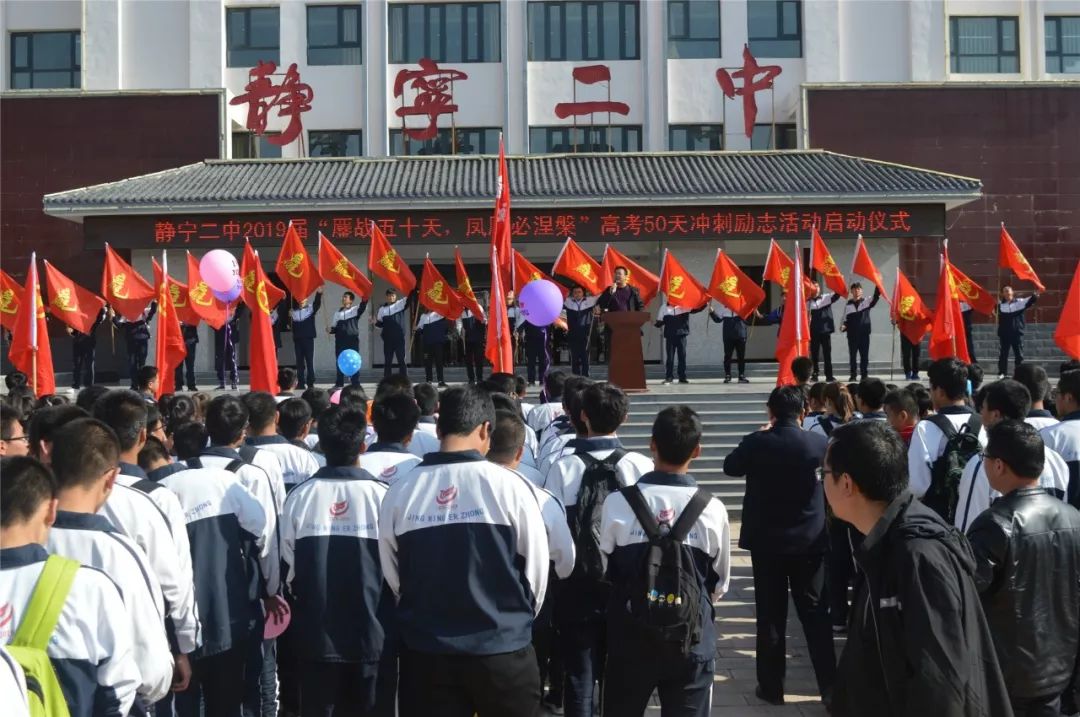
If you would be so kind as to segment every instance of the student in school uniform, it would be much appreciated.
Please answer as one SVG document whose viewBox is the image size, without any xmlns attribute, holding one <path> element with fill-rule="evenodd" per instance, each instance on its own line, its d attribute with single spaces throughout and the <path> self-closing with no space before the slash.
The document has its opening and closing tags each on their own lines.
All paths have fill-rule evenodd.
<svg viewBox="0 0 1080 717">
<path fill-rule="evenodd" d="M 1024 299 L 1016 298 L 1012 286 L 1006 285 L 1002 289 L 997 309 L 998 313 L 998 333 L 1000 348 L 998 365 L 999 371 L 999 378 L 1007 378 L 1008 356 L 1010 349 L 1014 357 L 1014 365 L 1018 367 L 1024 362 L 1023 347 L 1023 337 L 1026 326 L 1025 315 L 1027 310 L 1036 303 L 1039 296 L 1038 291 Z"/>
</svg>

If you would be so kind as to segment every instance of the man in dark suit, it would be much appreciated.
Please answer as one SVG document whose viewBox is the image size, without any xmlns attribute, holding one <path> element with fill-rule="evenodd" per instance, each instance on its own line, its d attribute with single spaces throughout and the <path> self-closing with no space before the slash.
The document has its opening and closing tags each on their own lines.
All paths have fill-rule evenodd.
<svg viewBox="0 0 1080 717">
<path fill-rule="evenodd" d="M 157 302 L 152 300 L 143 311 L 140 317 L 134 321 L 130 321 L 110 310 L 113 324 L 123 331 L 128 357 L 129 376 L 132 390 L 137 390 L 136 381 L 136 374 L 146 364 L 150 336 L 149 323 L 155 315 L 157 310 Z"/>
<path fill-rule="evenodd" d="M 676 357 L 678 361 L 678 380 L 680 384 L 689 383 L 686 373 L 686 353 L 687 339 L 690 332 L 689 321 L 690 315 L 698 313 L 705 309 L 708 304 L 704 304 L 694 309 L 689 309 L 665 303 L 661 308 L 656 318 L 655 326 L 662 329 L 665 345 L 665 377 L 664 384 L 670 384 L 674 381 Z"/>
<path fill-rule="evenodd" d="M 73 337 L 73 389 L 78 390 L 82 380 L 82 385 L 88 387 L 96 383 L 95 362 L 97 331 L 107 316 L 107 310 L 103 308 L 99 311 L 98 315 L 88 333 L 85 334 L 69 327 L 67 331 Z"/>
<path fill-rule="evenodd" d="M 321 307 L 322 289 L 316 292 L 313 299 L 309 297 L 299 301 L 294 297 L 292 301 L 291 319 L 298 380 L 298 389 L 302 390 L 315 385 L 315 373 L 313 364 L 316 333 L 315 315 Z"/>
<path fill-rule="evenodd" d="M 195 379 L 195 361 L 196 347 L 199 342 L 197 325 L 191 325 L 180 322 L 181 329 L 187 353 L 183 361 L 176 366 L 174 376 L 174 387 L 177 392 L 185 385 L 185 376 L 187 389 L 193 392 L 197 390 Z"/>
<path fill-rule="evenodd" d="M 801 429 L 804 406 L 804 393 L 795 385 L 775 388 L 767 403 L 771 426 L 746 436 L 724 461 L 724 472 L 731 477 L 747 476 L 739 547 L 750 551 L 754 581 L 757 628 L 757 697 L 775 705 L 784 703 L 785 639 L 789 587 L 803 629 L 823 701 L 829 702 L 837 670 L 826 593 L 826 556 L 829 544 L 826 522 L 823 488 L 817 474 L 826 451 L 827 438 Z"/>
<path fill-rule="evenodd" d="M 598 297 L 597 305 L 602 312 L 633 311 L 642 311 L 646 308 L 637 288 L 629 284 L 629 270 L 623 266 L 617 266 L 614 272 L 614 283 Z M 609 364 L 610 361 L 612 330 L 605 325 L 603 333 L 604 352 Z"/>
</svg>

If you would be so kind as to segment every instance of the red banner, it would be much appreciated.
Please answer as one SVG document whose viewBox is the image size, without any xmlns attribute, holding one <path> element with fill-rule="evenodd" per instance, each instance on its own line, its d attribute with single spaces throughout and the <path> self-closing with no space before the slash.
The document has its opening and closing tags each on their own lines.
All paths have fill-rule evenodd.
<svg viewBox="0 0 1080 717">
<path fill-rule="evenodd" d="M 744 319 L 748 319 L 765 298 L 765 291 L 741 270 L 724 251 L 718 249 L 717 256 L 709 286 L 709 295 L 722 303 Z"/>
</svg>

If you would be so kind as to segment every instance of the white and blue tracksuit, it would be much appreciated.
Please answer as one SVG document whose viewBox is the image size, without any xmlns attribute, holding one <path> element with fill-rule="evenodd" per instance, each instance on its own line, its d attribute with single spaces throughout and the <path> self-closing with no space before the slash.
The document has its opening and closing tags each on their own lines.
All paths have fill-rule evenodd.
<svg viewBox="0 0 1080 717">
<path fill-rule="evenodd" d="M 405 475 L 421 462 L 421 458 L 416 456 L 400 443 L 381 442 L 377 441 L 368 447 L 358 460 L 357 467 L 369 477 L 381 481 L 389 486 Z"/>
<path fill-rule="evenodd" d="M 261 450 L 276 456 L 280 465 L 285 492 L 289 491 L 315 473 L 321 467 L 313 454 L 309 449 L 294 444 L 284 437 L 279 435 L 250 437 L 246 441 L 246 445 L 255 447 Z"/>
<path fill-rule="evenodd" d="M 1046 446 L 1058 452 L 1064 460 L 1069 469 L 1069 480 L 1066 500 L 1075 507 L 1080 507 L 1080 410 L 1062 416 L 1060 422 L 1042 429 L 1040 434 L 1044 441 Z"/>
</svg>

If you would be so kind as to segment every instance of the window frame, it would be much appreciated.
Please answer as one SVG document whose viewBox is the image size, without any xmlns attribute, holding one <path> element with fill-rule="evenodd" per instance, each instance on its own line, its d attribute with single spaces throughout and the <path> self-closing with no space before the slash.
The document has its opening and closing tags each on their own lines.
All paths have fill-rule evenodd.
<svg viewBox="0 0 1080 717">
<path fill-rule="evenodd" d="M 1074 53 L 1064 53 L 1062 45 L 1063 31 L 1062 20 L 1073 20 L 1080 24 L 1080 15 L 1045 15 L 1044 20 L 1044 37 L 1052 22 L 1055 28 L 1054 33 L 1056 50 L 1051 51 L 1044 44 L 1044 69 L 1047 74 L 1062 75 L 1073 75 L 1080 74 L 1080 69 L 1071 73 L 1065 70 L 1065 58 L 1076 58 L 1080 64 L 1080 52 Z M 1056 71 L 1049 70 L 1049 60 L 1052 56 L 1058 59 L 1060 69 Z"/>
<path fill-rule="evenodd" d="M 613 125 L 535 125 L 529 126 L 529 154 L 562 154 L 595 153 L 641 152 L 644 140 L 643 125 L 637 124 Z M 592 149 L 599 143 L 593 142 L 588 142 L 590 132 L 605 132 L 609 130 L 621 130 L 621 141 L 618 146 L 610 143 L 611 150 L 602 150 Z M 566 150 L 554 151 L 549 148 L 557 145 L 551 141 L 554 132 L 569 132 L 580 131 L 584 133 L 580 143 L 575 142 L 569 144 L 570 149 Z M 536 150 L 533 145 L 533 131 L 545 131 L 545 149 L 541 151 Z M 630 134 L 636 132 L 637 141 L 636 147 L 629 147 Z M 567 137 L 572 140 L 577 139 L 571 135 Z"/>
<path fill-rule="evenodd" d="M 273 52 L 272 56 L 258 58 L 257 62 L 261 60 L 280 64 L 281 46 L 281 27 L 280 6 L 245 6 L 241 7 L 225 7 L 226 61 L 226 68 L 250 68 L 254 66 L 250 63 L 234 64 L 231 60 L 232 51 L 245 52 Z M 268 46 L 250 46 L 250 39 L 252 23 L 250 19 L 253 11 L 272 11 L 277 19 L 277 32 L 276 45 L 272 48 Z M 241 13 L 247 17 L 245 24 L 245 45 L 234 47 L 230 33 L 231 24 L 230 17 Z"/>
<path fill-rule="evenodd" d="M 81 62 L 81 29 L 67 30 L 29 31 L 9 32 L 9 49 L 10 67 L 8 80 L 10 89 L 14 91 L 40 89 L 82 89 Z M 66 69 L 48 69 L 34 70 L 34 39 L 42 35 L 69 35 L 69 58 L 72 64 Z M 34 83 L 34 75 L 39 72 L 68 73 L 70 84 L 65 87 L 54 87 L 50 88 L 36 87 Z M 16 60 L 16 43 L 19 38 L 25 38 L 27 43 L 27 64 L 19 65 Z M 17 88 L 15 80 L 17 74 L 26 74 L 29 81 L 29 86 Z"/>
<path fill-rule="evenodd" d="M 438 134 L 435 140 L 413 140 L 408 138 L 400 127 L 390 127 L 388 133 L 388 156 L 443 156 L 466 155 L 470 156 L 497 155 L 498 151 L 498 136 L 503 131 L 501 127 L 488 126 L 476 127 L 438 127 Z M 441 152 L 415 153 L 404 151 L 413 143 L 424 145 L 433 141 L 441 141 L 445 138 L 452 143 L 451 152 Z M 477 151 L 472 153 L 465 153 L 458 150 L 462 143 L 461 135 L 467 133 L 477 133 Z M 395 140 L 400 139 L 402 152 L 395 152 Z M 487 142 L 489 133 L 491 142 Z"/>
<path fill-rule="evenodd" d="M 753 132 L 751 138 L 751 145 L 750 149 L 753 151 L 775 151 L 798 150 L 798 131 L 797 124 L 793 122 L 772 122 L 768 123 L 757 123 L 753 126 L 755 130 L 760 127 L 768 128 L 771 141 L 767 147 L 754 147 L 753 142 Z M 790 147 L 781 147 L 777 146 L 776 138 L 780 136 L 787 136 L 789 130 L 794 141 Z"/>
<path fill-rule="evenodd" d="M 1013 15 L 949 15 L 949 46 L 950 74 L 996 74 L 1015 75 L 1022 73 L 1022 59 L 1020 51 L 1021 40 L 1020 35 L 1019 16 Z M 992 55 L 984 54 L 959 54 L 960 34 L 960 20 L 986 20 L 995 19 L 995 30 L 996 53 Z M 993 56 L 997 61 L 997 70 L 992 72 L 965 71 L 959 69 L 960 58 L 988 58 Z M 1002 29 L 1004 21 L 1011 21 L 1014 26 L 1015 49 L 1011 52 L 1002 52 Z M 1002 58 L 1016 58 L 1016 69 L 1007 71 L 1001 69 Z"/>
<path fill-rule="evenodd" d="M 364 157 L 363 129 L 357 128 L 355 129 L 315 129 L 307 130 L 307 141 L 308 155 L 311 157 Z M 356 135 L 358 142 L 358 153 L 354 155 L 350 154 L 334 155 L 336 154 L 312 154 L 311 149 L 313 145 L 312 136 L 321 134 L 340 135 Z"/>
<path fill-rule="evenodd" d="M 563 61 L 586 62 L 640 61 L 641 57 L 641 25 L 640 0 L 572 0 L 568 2 L 549 0 L 529 0 L 526 21 L 527 45 L 527 62 L 552 62 Z M 614 56 L 609 56 L 605 40 L 606 17 L 605 8 L 613 6 L 616 11 L 617 35 Z M 569 38 L 567 23 L 567 8 L 575 4 L 580 10 L 580 38 Z M 596 53 L 589 53 L 588 11 L 595 7 L 597 14 Z M 555 14 L 559 14 L 559 53 L 551 52 L 551 20 Z M 532 17 L 534 10 L 543 10 L 543 37 L 534 37 Z M 633 8 L 635 32 L 628 36 L 628 10 Z M 568 48 L 576 42 L 580 57 L 571 60 Z M 633 52 L 627 52 L 627 41 L 630 36 L 635 38 Z"/>
<path fill-rule="evenodd" d="M 270 156 L 263 156 L 261 149 L 264 139 L 271 136 L 279 136 L 281 132 L 266 132 L 260 135 L 254 132 L 246 131 L 233 131 L 230 135 L 230 147 L 233 159 L 277 159 L 283 157 L 283 147 L 266 142 L 268 146 L 276 147 L 277 154 Z M 236 142 L 238 137 L 243 137 L 252 153 L 243 157 L 237 157 L 235 151 Z"/>
<path fill-rule="evenodd" d="M 720 0 L 668 0 L 667 7 L 668 34 L 667 43 L 667 59 L 709 59 L 722 57 L 722 10 Z M 691 22 L 691 16 L 690 9 L 695 2 L 708 2 L 716 6 L 717 12 L 715 37 L 693 37 L 690 32 Z M 682 41 L 702 43 L 715 41 L 716 45 L 715 55 L 701 55 L 675 56 L 672 52 L 673 44 Z M 683 7 L 684 19 L 680 34 L 673 34 L 672 29 L 671 15 L 676 6 Z"/>
<path fill-rule="evenodd" d="M 501 35 L 502 9 L 501 2 L 483 1 L 467 2 L 428 2 L 414 3 L 392 2 L 388 4 L 387 24 L 388 46 L 387 51 L 389 65 L 411 65 L 426 57 L 438 63 L 468 64 L 502 62 L 502 39 Z M 447 54 L 447 10 L 451 5 L 460 8 L 460 32 L 459 45 L 462 59 L 448 59 Z M 423 21 L 423 37 L 420 43 L 423 53 L 421 57 L 413 58 L 409 57 L 408 11 L 409 7 L 418 7 Z M 476 13 L 477 59 L 470 59 L 469 38 L 469 9 L 474 9 Z M 434 15 L 438 16 L 439 33 L 437 39 L 438 53 L 431 52 L 432 39 L 431 22 Z M 496 32 L 488 33 L 486 6 L 496 7 L 495 18 Z M 398 21 L 402 30 L 401 47 L 395 47 L 394 23 Z"/>
<path fill-rule="evenodd" d="M 681 152 L 724 151 L 726 140 L 724 133 L 724 125 L 720 123 L 674 123 L 668 125 L 668 151 Z M 674 133 L 680 131 L 686 132 L 688 141 L 691 132 L 706 129 L 717 131 L 720 146 L 716 148 L 698 149 L 688 146 L 676 146 Z"/>
<path fill-rule="evenodd" d="M 771 58 L 776 56 L 780 59 L 791 58 L 791 59 L 804 57 L 803 34 L 803 7 L 802 0 L 748 0 L 748 2 L 773 2 L 777 9 L 776 16 L 776 35 L 769 37 L 751 36 L 749 26 L 749 18 L 747 25 L 747 43 L 755 57 Z M 754 41 L 763 42 L 798 42 L 798 52 L 792 56 L 781 56 L 771 55 L 767 53 L 753 52 Z M 783 32 L 783 6 L 789 4 L 794 5 L 796 9 L 795 17 L 797 29 L 794 35 Z"/>
<path fill-rule="evenodd" d="M 308 66 L 354 66 L 363 64 L 363 18 L 362 5 L 338 4 L 311 4 L 306 6 L 305 19 L 306 27 L 306 61 Z M 337 42 L 333 45 L 323 45 L 313 46 L 311 41 L 310 24 L 312 10 L 336 9 Z M 335 63 L 313 62 L 311 58 L 311 52 L 313 50 L 357 50 L 361 60 L 356 63 Z M 344 16 L 346 10 L 355 10 L 357 15 L 357 40 L 353 42 L 344 39 L 344 31 L 345 27 Z"/>
</svg>

